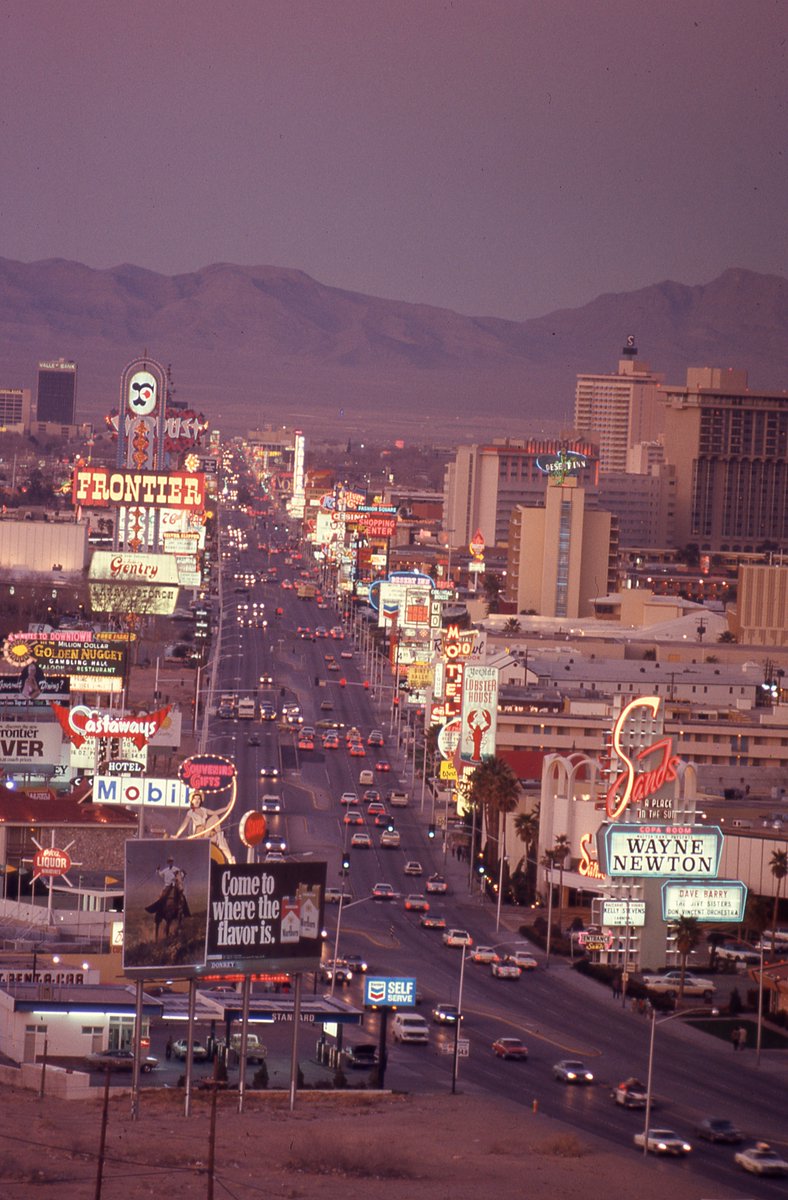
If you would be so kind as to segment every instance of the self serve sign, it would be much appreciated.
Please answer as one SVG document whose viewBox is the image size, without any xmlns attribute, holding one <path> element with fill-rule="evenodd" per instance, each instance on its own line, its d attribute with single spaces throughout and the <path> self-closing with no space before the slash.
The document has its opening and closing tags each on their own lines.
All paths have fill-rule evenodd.
<svg viewBox="0 0 788 1200">
<path fill-rule="evenodd" d="M 416 998 L 416 978 L 388 977 L 367 977 L 365 981 L 364 1004 L 370 1007 L 394 1007 L 399 1008 L 415 1006 Z"/>
</svg>

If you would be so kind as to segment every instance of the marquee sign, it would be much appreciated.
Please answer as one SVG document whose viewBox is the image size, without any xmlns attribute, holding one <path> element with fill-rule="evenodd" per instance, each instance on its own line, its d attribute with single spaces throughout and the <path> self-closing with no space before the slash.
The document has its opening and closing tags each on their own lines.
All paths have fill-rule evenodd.
<svg viewBox="0 0 788 1200">
<path fill-rule="evenodd" d="M 141 750 L 149 742 L 161 726 L 169 713 L 171 704 L 153 713 L 135 716 L 116 715 L 108 711 L 99 711 L 80 704 L 69 709 L 52 701 L 51 707 L 63 731 L 75 747 L 79 748 L 87 739 L 106 738 L 127 738 Z"/>
<path fill-rule="evenodd" d="M 672 880 L 662 885 L 662 898 L 663 920 L 667 922 L 676 921 L 683 917 L 692 917 L 702 922 L 712 922 L 739 923 L 743 921 L 748 889 L 741 881 L 716 880 L 712 883 L 701 884 L 686 880 Z"/>
<path fill-rule="evenodd" d="M 210 793 L 221 792 L 230 786 L 236 778 L 237 771 L 234 761 L 221 755 L 203 754 L 189 757 L 180 765 L 178 772 L 180 779 L 194 789 Z"/>
<path fill-rule="evenodd" d="M 610 927 L 642 927 L 645 923 L 646 905 L 644 900 L 635 900 L 603 899 L 602 906 L 602 925 Z"/>
<path fill-rule="evenodd" d="M 657 878 L 669 876 L 715 879 L 718 871 L 723 838 L 721 829 L 716 826 L 692 826 L 612 824 L 603 826 L 597 838 L 601 853 L 603 869 L 610 877 L 640 877 Z"/>
<path fill-rule="evenodd" d="M 73 471 L 72 502 L 77 506 L 104 507 L 126 505 L 139 505 L 148 507 L 202 510 L 205 504 L 205 477 L 202 473 L 141 471 L 114 469 L 98 466 L 80 466 Z"/>
</svg>

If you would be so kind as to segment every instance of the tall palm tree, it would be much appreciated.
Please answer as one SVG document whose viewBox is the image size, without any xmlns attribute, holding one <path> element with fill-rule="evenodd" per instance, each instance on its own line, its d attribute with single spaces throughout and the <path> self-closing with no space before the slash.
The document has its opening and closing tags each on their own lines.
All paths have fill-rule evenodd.
<svg viewBox="0 0 788 1200">
<path fill-rule="evenodd" d="M 772 914 L 772 938 L 771 955 L 775 955 L 776 932 L 779 914 L 779 902 L 782 883 L 788 874 L 788 851 L 782 850 L 773 850 L 770 860 L 770 866 L 771 872 L 777 883 Z"/>
<path fill-rule="evenodd" d="M 566 834 L 558 834 L 555 838 L 555 842 L 552 851 L 553 863 L 558 865 L 559 869 L 559 902 L 558 925 L 559 931 L 562 931 L 563 908 L 563 874 L 565 865 L 565 861 L 569 854 L 571 849 L 568 838 Z"/>
<path fill-rule="evenodd" d="M 702 931 L 697 918 L 689 916 L 681 916 L 673 924 L 673 929 L 675 933 L 676 947 L 680 957 L 680 975 L 678 1001 L 679 1005 L 683 998 L 687 958 L 690 953 L 700 942 L 702 935 Z"/>
<path fill-rule="evenodd" d="M 487 833 L 487 848 L 491 843 L 490 830 L 498 826 L 498 855 L 487 854 L 488 864 L 492 864 L 496 858 L 501 858 L 505 853 L 502 834 L 502 823 L 506 814 L 513 811 L 518 806 L 520 790 L 517 776 L 509 764 L 501 758 L 494 757 L 479 765 L 474 771 L 471 777 L 470 792 L 471 802 L 479 805 L 484 810 Z"/>
<path fill-rule="evenodd" d="M 538 839 L 540 816 L 540 803 L 539 801 L 531 812 L 518 813 L 514 820 L 514 829 L 518 838 L 524 845 L 525 876 L 528 889 L 531 895 L 535 892 L 536 870 L 538 865 L 535 856 Z"/>
</svg>

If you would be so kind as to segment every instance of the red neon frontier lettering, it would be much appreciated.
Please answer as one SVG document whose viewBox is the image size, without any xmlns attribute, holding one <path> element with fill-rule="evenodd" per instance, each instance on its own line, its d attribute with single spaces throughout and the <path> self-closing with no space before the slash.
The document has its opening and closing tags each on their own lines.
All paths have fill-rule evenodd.
<svg viewBox="0 0 788 1200">
<path fill-rule="evenodd" d="M 675 780 L 680 757 L 672 754 L 672 738 L 663 738 L 638 752 L 634 761 L 621 747 L 621 735 L 625 721 L 636 707 L 647 707 L 655 717 L 660 707 L 660 697 L 645 697 L 630 702 L 622 711 L 615 725 L 612 739 L 615 752 L 625 765 L 625 769 L 614 780 L 606 795 L 606 811 L 609 818 L 615 820 L 626 808 L 632 800 L 639 802 L 654 794 L 666 782 Z M 636 764 L 657 751 L 662 751 L 662 758 L 658 765 L 650 770 L 636 773 Z M 623 788 L 620 798 L 617 793 Z"/>
</svg>

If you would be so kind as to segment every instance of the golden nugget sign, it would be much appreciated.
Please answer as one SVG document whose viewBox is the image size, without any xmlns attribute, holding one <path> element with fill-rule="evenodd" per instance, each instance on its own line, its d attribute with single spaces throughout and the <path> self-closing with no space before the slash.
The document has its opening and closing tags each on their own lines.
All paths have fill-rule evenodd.
<svg viewBox="0 0 788 1200">
<path fill-rule="evenodd" d="M 192 510 L 202 510 L 205 502 L 205 479 L 202 473 L 139 471 L 84 466 L 76 469 L 73 476 L 72 499 L 73 504 L 95 507 L 124 506 L 161 507 Z"/>
<path fill-rule="evenodd" d="M 658 696 L 635 699 L 624 707 L 614 726 L 612 742 L 615 751 L 624 768 L 614 779 L 606 795 L 606 811 L 609 819 L 616 820 L 631 803 L 642 805 L 657 794 L 664 784 L 675 780 L 680 758 L 672 753 L 672 737 L 662 737 L 634 754 L 627 753 L 622 744 L 626 723 L 636 709 L 645 708 L 656 718 L 661 702 Z"/>
</svg>

